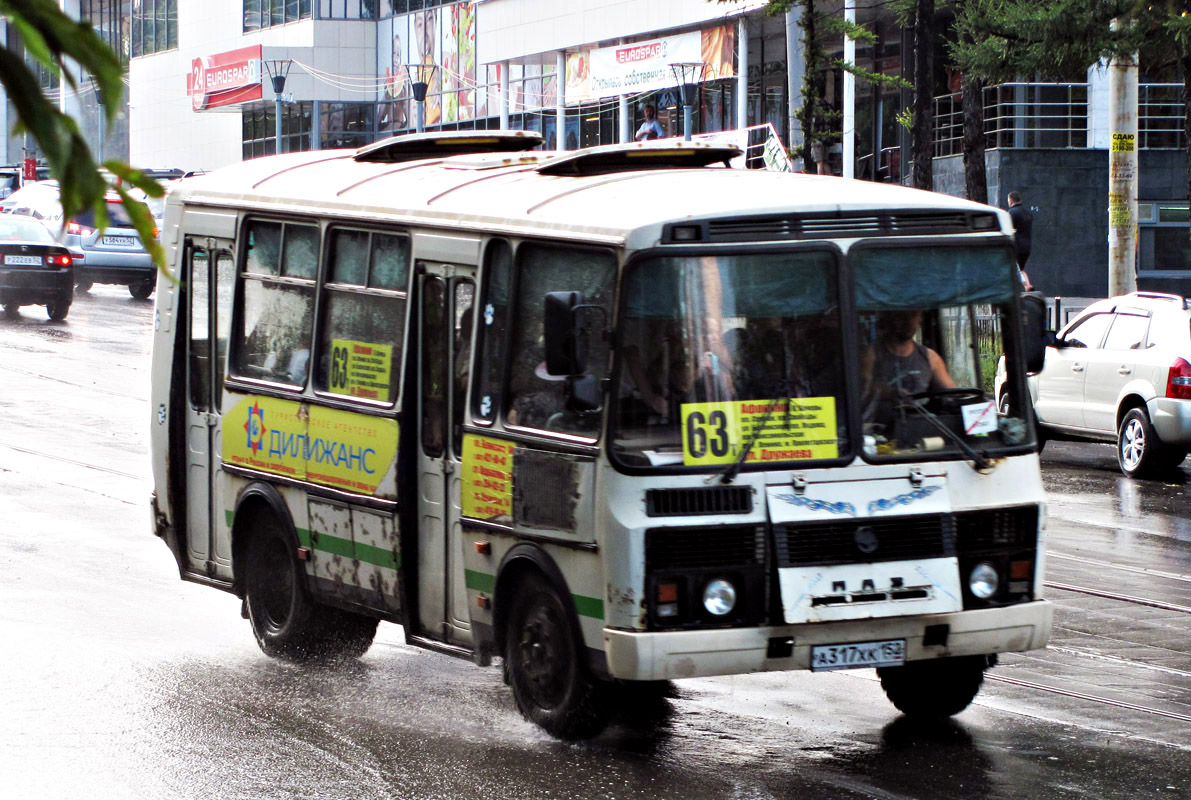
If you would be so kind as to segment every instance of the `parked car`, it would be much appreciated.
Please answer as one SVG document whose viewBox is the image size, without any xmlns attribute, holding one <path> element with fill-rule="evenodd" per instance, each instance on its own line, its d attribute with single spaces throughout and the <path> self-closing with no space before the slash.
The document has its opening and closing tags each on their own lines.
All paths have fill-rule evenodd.
<svg viewBox="0 0 1191 800">
<path fill-rule="evenodd" d="M 93 210 L 89 210 L 63 223 L 57 181 L 41 181 L 26 186 L 12 193 L 0 206 L 10 214 L 30 216 L 46 221 L 51 227 L 61 226 L 60 239 L 67 247 L 81 251 L 85 257 L 82 266 L 74 275 L 78 291 L 87 291 L 96 283 L 127 285 L 132 296 L 137 299 L 148 299 L 156 286 L 156 269 L 151 256 L 144 248 L 118 194 L 110 193 L 105 200 L 109 226 L 100 233 Z"/>
<path fill-rule="evenodd" d="M 0 216 L 0 299 L 6 318 L 19 317 L 19 306 L 36 304 L 45 305 L 50 320 L 63 320 L 67 315 L 72 302 L 76 254 L 56 240 L 53 233 L 41 222 L 27 216 Z"/>
<path fill-rule="evenodd" d="M 1179 466 L 1191 448 L 1191 312 L 1186 298 L 1172 294 L 1138 292 L 1098 301 L 1088 306 L 1058 333 L 1052 346 L 1047 348 L 1043 371 L 1028 378 L 1028 386 L 1041 436 L 1115 442 L 1120 469 L 1128 476 L 1157 475 Z M 1002 408 L 1008 401 L 1003 367 L 998 368 L 996 393 Z"/>
</svg>

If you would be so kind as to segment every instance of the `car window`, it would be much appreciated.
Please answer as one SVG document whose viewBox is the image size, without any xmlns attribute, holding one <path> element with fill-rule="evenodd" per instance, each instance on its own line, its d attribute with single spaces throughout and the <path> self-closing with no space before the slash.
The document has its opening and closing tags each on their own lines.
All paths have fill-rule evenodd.
<svg viewBox="0 0 1191 800">
<path fill-rule="evenodd" d="M 1063 336 L 1063 341 L 1067 347 L 1098 347 L 1103 339 L 1104 334 L 1112 320 L 1112 313 L 1101 313 L 1092 315 L 1081 320 Z"/>
<path fill-rule="evenodd" d="M 10 216 L 0 221 L 0 240 L 19 240 L 50 243 L 55 241 L 49 230 L 41 223 L 26 217 Z"/>
<path fill-rule="evenodd" d="M 1104 350 L 1121 350 L 1140 349 L 1144 344 L 1147 330 L 1149 326 L 1149 315 L 1127 314 L 1117 313 L 1104 344 Z"/>
</svg>

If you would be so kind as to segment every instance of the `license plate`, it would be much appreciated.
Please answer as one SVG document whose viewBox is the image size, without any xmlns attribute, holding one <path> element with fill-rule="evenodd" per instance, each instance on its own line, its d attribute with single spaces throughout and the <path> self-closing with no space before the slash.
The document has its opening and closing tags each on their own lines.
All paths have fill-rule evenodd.
<svg viewBox="0 0 1191 800">
<path fill-rule="evenodd" d="M 118 236 L 102 236 L 102 245 L 121 246 L 129 247 L 131 246 L 135 246 L 137 241 L 134 237 Z"/>
<path fill-rule="evenodd" d="M 813 646 L 811 654 L 811 671 L 829 671 L 847 669 L 882 667 L 905 664 L 905 639 L 890 640 L 833 645 Z"/>
<path fill-rule="evenodd" d="M 42 257 L 21 255 L 6 255 L 3 262 L 7 265 L 17 265 L 38 266 L 44 263 Z"/>
</svg>

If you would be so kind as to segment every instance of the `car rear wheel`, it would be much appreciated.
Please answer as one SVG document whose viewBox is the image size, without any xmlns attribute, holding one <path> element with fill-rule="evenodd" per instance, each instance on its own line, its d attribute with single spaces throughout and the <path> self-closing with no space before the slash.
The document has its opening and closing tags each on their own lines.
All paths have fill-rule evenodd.
<svg viewBox="0 0 1191 800">
<path fill-rule="evenodd" d="M 67 317 L 71 304 L 71 299 L 70 295 L 57 297 L 59 298 L 46 304 L 48 319 L 55 321 L 61 321 Z"/>
<path fill-rule="evenodd" d="M 75 288 L 76 292 L 83 293 L 89 292 L 93 285 L 92 281 L 84 279 L 76 281 Z"/>
<path fill-rule="evenodd" d="M 1187 455 L 1185 450 L 1165 445 L 1154 430 L 1144 409 L 1135 408 L 1128 411 L 1123 418 L 1118 430 L 1117 445 L 1118 462 L 1123 473 L 1130 477 L 1141 477 L 1159 474 L 1177 467 Z"/>
<path fill-rule="evenodd" d="M 132 297 L 137 300 L 147 300 L 153 292 L 156 282 L 152 279 L 147 279 L 143 281 L 129 285 L 129 290 Z"/>
</svg>

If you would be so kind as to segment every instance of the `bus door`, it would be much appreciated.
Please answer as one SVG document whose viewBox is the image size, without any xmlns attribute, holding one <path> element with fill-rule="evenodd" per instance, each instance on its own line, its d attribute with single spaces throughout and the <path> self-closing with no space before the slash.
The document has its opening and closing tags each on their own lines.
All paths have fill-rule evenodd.
<svg viewBox="0 0 1191 800">
<path fill-rule="evenodd" d="M 418 516 L 419 522 L 417 580 L 418 613 L 421 630 L 430 637 L 465 644 L 471 640 L 467 594 L 463 579 L 463 563 L 461 518 L 461 474 L 462 428 L 469 370 L 475 288 L 474 267 L 443 264 L 421 263 L 420 285 Z"/>
<path fill-rule="evenodd" d="M 187 451 L 186 487 L 186 535 L 189 567 L 200 574 L 214 575 L 217 562 L 230 565 L 230 552 L 215 552 L 212 524 L 220 521 L 220 503 L 216 496 L 214 476 L 221 450 L 219 411 L 231 318 L 231 292 L 234 279 L 234 262 L 231 242 L 207 238 L 194 239 L 187 237 L 184 253 L 185 263 L 182 277 L 187 289 L 187 344 L 186 429 Z"/>
</svg>

